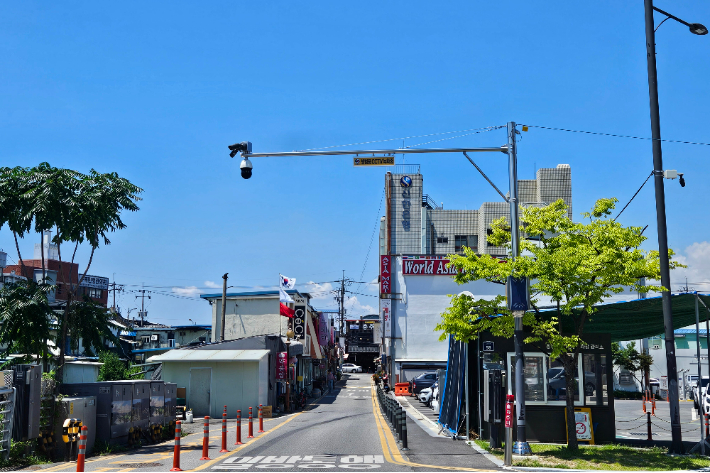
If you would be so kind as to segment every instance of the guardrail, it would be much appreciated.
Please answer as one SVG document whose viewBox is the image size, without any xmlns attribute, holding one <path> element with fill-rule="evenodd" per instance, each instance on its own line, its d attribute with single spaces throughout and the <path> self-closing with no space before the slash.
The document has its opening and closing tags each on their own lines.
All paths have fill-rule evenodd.
<svg viewBox="0 0 710 473">
<path fill-rule="evenodd" d="M 402 450 L 408 450 L 407 431 L 407 417 L 406 412 L 400 403 L 394 397 L 390 396 L 378 385 L 377 388 L 377 397 L 380 408 L 384 417 L 390 425 L 398 443 L 402 444 Z"/>
</svg>

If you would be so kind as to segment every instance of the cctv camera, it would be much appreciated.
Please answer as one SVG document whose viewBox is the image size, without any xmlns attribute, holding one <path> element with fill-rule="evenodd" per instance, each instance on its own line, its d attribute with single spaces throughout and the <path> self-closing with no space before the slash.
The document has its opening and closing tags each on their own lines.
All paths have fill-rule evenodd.
<svg viewBox="0 0 710 473">
<path fill-rule="evenodd" d="M 249 179 L 252 175 L 252 171 L 253 167 L 251 162 L 250 162 L 248 158 L 244 158 L 241 163 L 240 166 L 241 176 L 245 179 Z"/>
<path fill-rule="evenodd" d="M 233 157 L 239 152 L 247 153 L 251 153 L 252 147 L 251 142 L 242 142 L 227 146 L 231 150 L 230 157 Z"/>
<path fill-rule="evenodd" d="M 683 173 L 678 173 L 679 178 L 679 182 L 681 186 L 681 187 L 685 187 L 685 183 L 686 185 L 683 175 Z"/>
</svg>

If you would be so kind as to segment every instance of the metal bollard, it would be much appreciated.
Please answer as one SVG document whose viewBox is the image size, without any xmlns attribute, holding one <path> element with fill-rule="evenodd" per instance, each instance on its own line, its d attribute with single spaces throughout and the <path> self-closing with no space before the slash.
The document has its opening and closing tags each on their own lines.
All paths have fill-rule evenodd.
<svg viewBox="0 0 710 473">
<path fill-rule="evenodd" d="M 227 406 L 224 406 L 224 409 L 222 419 L 222 437 L 221 448 L 220 453 L 225 453 L 230 451 L 227 448 Z"/>
<path fill-rule="evenodd" d="M 260 403 L 258 412 L 259 422 L 259 428 L 258 433 L 262 433 L 264 432 L 263 425 L 263 413 L 262 411 L 263 407 Z"/>
<path fill-rule="evenodd" d="M 407 432 L 407 415 L 406 411 L 403 410 L 403 417 L 401 433 L 402 433 L 402 450 L 407 451 L 405 450 L 410 450 L 408 449 Z"/>
<path fill-rule="evenodd" d="M 402 412 L 401 405 L 397 402 L 395 405 L 395 412 L 396 424 L 395 431 L 398 442 L 401 442 L 401 428 L 402 418 L 401 420 Z"/>
<path fill-rule="evenodd" d="M 82 426 L 79 438 L 78 448 L 77 463 L 76 472 L 84 472 L 85 462 L 86 441 L 87 437 L 88 427 L 86 426 Z"/>
<path fill-rule="evenodd" d="M 243 444 L 241 440 L 241 410 L 237 410 L 237 417 L 236 436 L 236 440 L 235 445 L 241 445 Z"/>
<path fill-rule="evenodd" d="M 651 413 L 649 412 L 647 412 L 647 440 L 651 441 L 652 439 L 652 430 L 651 417 Z"/>
<path fill-rule="evenodd" d="M 246 438 L 254 438 L 253 433 L 253 420 L 252 407 L 249 407 L 248 427 L 248 437 Z"/>
<path fill-rule="evenodd" d="M 202 456 L 199 460 L 210 460 L 208 451 L 209 443 L 209 416 L 204 416 L 204 420 L 203 441 Z"/>
<path fill-rule="evenodd" d="M 172 469 L 169 471 L 182 471 L 180 467 L 180 452 L 181 430 L 181 421 L 176 421 L 175 434 L 174 456 Z"/>
</svg>

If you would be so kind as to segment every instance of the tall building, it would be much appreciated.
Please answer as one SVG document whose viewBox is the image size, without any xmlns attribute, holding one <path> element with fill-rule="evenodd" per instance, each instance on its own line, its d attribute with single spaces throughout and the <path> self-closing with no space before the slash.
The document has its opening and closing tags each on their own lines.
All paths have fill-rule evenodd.
<svg viewBox="0 0 710 473">
<path fill-rule="evenodd" d="M 450 295 L 468 291 L 476 297 L 494 297 L 505 292 L 502 285 L 478 281 L 459 286 L 452 280 L 453 271 L 446 267 L 449 254 L 463 254 L 463 247 L 473 248 L 477 253 L 506 257 L 505 248 L 489 245 L 486 237 L 491 233 L 491 223 L 501 217 L 509 219 L 509 204 L 503 201 L 481 203 L 479 210 L 466 210 L 444 209 L 424 192 L 424 179 L 417 165 L 403 165 L 396 168 L 397 172 L 385 174 L 386 215 L 381 219 L 380 236 L 380 310 L 383 329 L 382 352 L 387 355 L 388 365 L 396 380 L 407 381 L 423 371 L 446 367 L 448 344 L 438 340 L 441 333 L 434 331 L 442 313 L 450 304 Z M 569 165 L 561 164 L 554 168 L 539 169 L 534 180 L 519 180 L 519 197 L 522 206 L 543 206 L 562 198 L 568 206 L 570 219 L 572 215 L 571 170 Z"/>
</svg>

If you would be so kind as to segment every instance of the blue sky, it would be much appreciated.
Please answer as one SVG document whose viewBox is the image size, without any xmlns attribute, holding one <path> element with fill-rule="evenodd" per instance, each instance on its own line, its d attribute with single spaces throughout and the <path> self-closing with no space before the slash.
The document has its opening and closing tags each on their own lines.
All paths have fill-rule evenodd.
<svg viewBox="0 0 710 473">
<path fill-rule="evenodd" d="M 526 124 L 650 137 L 644 30 L 643 1 L 623 2 L 354 2 L 122 2 L 110 5 L 93 2 L 24 2 L 0 4 L 0 163 L 32 167 L 40 162 L 81 170 L 115 171 L 145 189 L 140 212 L 126 217 L 128 228 L 114 235 L 111 245 L 97 251 L 90 273 L 112 277 L 134 290 L 143 283 L 160 293 L 194 296 L 230 272 L 230 286 L 276 285 L 279 271 L 299 281 L 332 282 L 342 274 L 360 281 L 382 193 L 383 169 L 353 169 L 350 157 L 254 159 L 254 177 L 246 182 L 239 177 L 239 159 L 230 159 L 226 145 L 248 139 L 256 151 L 284 151 L 501 125 L 510 120 Z M 649 141 L 583 135 L 532 128 L 519 144 L 519 177 L 533 178 L 534 169 L 566 163 L 572 166 L 574 214 L 589 208 L 596 198 L 616 196 L 624 205 L 653 168 Z M 668 20 L 657 32 L 657 43 L 662 134 L 667 139 L 710 142 L 705 112 L 709 109 L 710 37 L 694 36 L 683 26 Z M 689 280 L 708 281 L 710 254 L 708 232 L 709 146 L 664 143 L 664 167 L 686 173 L 687 187 L 668 181 L 666 189 L 670 245 L 690 263 Z M 475 208 L 497 196 L 461 155 L 431 155 L 406 159 L 422 165 L 426 192 L 449 208 Z M 210 309 L 204 301 L 153 294 L 148 309 L 150 319 L 167 323 L 208 322 Z M 656 244 L 653 186 L 650 182 L 620 218 L 625 224 L 645 226 L 649 249 Z M 710 4 L 700 1 L 658 2 L 657 6 L 691 22 L 710 24 Z M 442 141 L 428 146 L 498 146 L 506 142 L 503 130 Z M 507 183 L 503 154 L 479 156 L 478 162 L 500 187 Z M 378 299 L 360 295 L 349 302 L 355 313 L 366 313 Z M 367 282 L 376 277 L 376 241 L 362 277 Z M 10 233 L 0 228 L 0 247 L 17 259 Z M 119 305 L 125 309 L 138 306 L 133 293 L 119 294 Z M 403 140 L 408 146 L 464 133 Z M 26 239 L 20 248 L 28 256 L 36 239 Z M 330 297 L 314 300 L 317 308 L 332 305 Z M 399 139 L 380 146 L 399 146 Z"/>
</svg>

